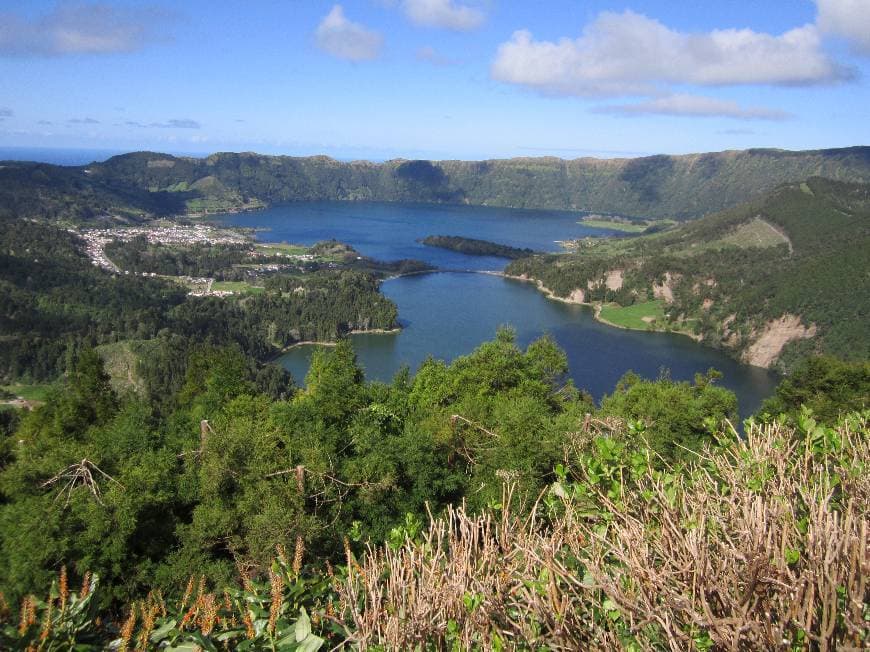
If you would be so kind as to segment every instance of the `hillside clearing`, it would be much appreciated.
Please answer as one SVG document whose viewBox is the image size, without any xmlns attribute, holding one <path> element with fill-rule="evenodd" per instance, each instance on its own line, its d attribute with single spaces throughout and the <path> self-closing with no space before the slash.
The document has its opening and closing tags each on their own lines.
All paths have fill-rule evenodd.
<svg viewBox="0 0 870 652">
<path fill-rule="evenodd" d="M 623 308 L 617 304 L 606 304 L 601 307 L 599 314 L 601 320 L 620 327 L 639 330 L 650 330 L 657 326 L 662 327 L 665 321 L 664 304 L 660 299 L 646 302 L 634 304 Z"/>
<path fill-rule="evenodd" d="M 258 294 L 264 292 L 265 288 L 260 286 L 256 286 L 244 281 L 215 281 L 212 285 L 211 292 L 231 292 L 235 294 L 247 294 L 245 293 Z"/>
<path fill-rule="evenodd" d="M 7 392 L 28 401 L 44 402 L 52 385 L 47 383 L 41 384 L 12 384 L 0 386 L 0 390 Z"/>
</svg>

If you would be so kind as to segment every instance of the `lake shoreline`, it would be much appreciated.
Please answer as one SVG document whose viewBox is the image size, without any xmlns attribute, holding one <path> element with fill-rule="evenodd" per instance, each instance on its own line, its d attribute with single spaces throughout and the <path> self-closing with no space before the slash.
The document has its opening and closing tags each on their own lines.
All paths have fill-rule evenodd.
<svg viewBox="0 0 870 652">
<path fill-rule="evenodd" d="M 596 321 L 611 327 L 629 331 L 666 333 L 686 336 L 697 343 L 705 346 L 700 336 L 680 331 L 663 329 L 655 327 L 640 329 L 614 323 L 601 317 L 601 311 L 603 304 L 599 302 L 586 302 L 564 297 L 557 296 L 552 290 L 548 288 L 539 280 L 524 276 L 512 275 L 502 272 L 491 272 L 487 271 L 479 273 L 490 274 L 517 281 L 534 284 L 546 298 L 568 304 L 585 306 L 593 309 L 593 316 Z"/>
<path fill-rule="evenodd" d="M 339 340 L 327 340 L 323 341 L 313 340 L 304 340 L 282 347 L 279 353 L 276 354 L 272 361 L 279 359 L 285 353 L 297 347 L 310 346 L 321 346 L 332 347 L 337 346 Z M 370 334 L 396 334 L 402 332 L 401 326 L 390 329 L 356 329 L 345 332 L 345 335 Z"/>
</svg>

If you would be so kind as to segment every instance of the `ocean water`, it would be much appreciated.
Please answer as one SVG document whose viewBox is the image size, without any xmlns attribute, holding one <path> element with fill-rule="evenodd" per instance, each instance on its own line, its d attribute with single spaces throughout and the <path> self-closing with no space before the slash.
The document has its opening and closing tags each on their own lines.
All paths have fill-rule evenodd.
<svg viewBox="0 0 870 652">
<path fill-rule="evenodd" d="M 86 165 L 90 163 L 103 161 L 113 156 L 123 153 L 119 150 L 97 149 L 36 148 L 32 147 L 0 147 L 0 160 L 9 160 L 32 161 L 70 166 Z"/>
</svg>

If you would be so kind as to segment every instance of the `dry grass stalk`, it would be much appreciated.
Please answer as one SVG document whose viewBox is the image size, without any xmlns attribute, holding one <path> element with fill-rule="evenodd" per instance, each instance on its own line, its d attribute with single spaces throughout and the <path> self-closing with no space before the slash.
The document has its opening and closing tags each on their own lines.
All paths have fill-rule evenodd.
<svg viewBox="0 0 870 652">
<path fill-rule="evenodd" d="M 353 642 L 361 648 L 410 649 L 491 648 L 500 643 L 507 649 L 622 649 L 628 636 L 642 649 L 692 650 L 711 644 L 718 650 L 789 650 L 794 640 L 816 649 L 861 648 L 869 642 L 867 627 L 870 567 L 868 519 L 869 475 L 860 473 L 870 460 L 870 437 L 865 422 L 854 429 L 844 425 L 836 432 L 844 444 L 839 454 L 820 455 L 783 425 L 752 426 L 745 439 L 720 452 L 709 452 L 684 474 L 648 474 L 617 497 L 600 492 L 594 498 L 600 512 L 591 515 L 566 502 L 565 514 L 547 525 L 538 504 L 525 519 L 513 513 L 508 490 L 501 513 L 468 514 L 463 508 L 452 508 L 441 518 L 433 519 L 421 542 L 408 542 L 396 551 L 387 546 L 369 549 L 359 570 L 338 587 L 345 617 L 354 624 Z M 358 567 L 348 550 L 348 568 Z"/>
<path fill-rule="evenodd" d="M 823 651 L 843 644 L 859 648 L 867 641 L 865 616 L 870 560 L 868 551 L 868 505 L 866 499 L 870 477 L 854 476 L 846 493 L 832 483 L 834 477 L 850 478 L 849 471 L 870 460 L 867 432 L 850 432 L 847 426 L 840 430 L 850 456 L 839 469 L 817 464 L 810 442 L 798 443 L 778 426 L 750 428 L 745 441 L 713 459 L 713 468 L 703 471 L 707 476 L 687 487 L 685 476 L 680 477 L 679 500 L 672 504 L 661 481 L 646 480 L 638 489 L 653 492 L 653 501 L 636 501 L 627 511 L 611 505 L 614 519 L 605 536 L 595 536 L 594 559 L 618 562 L 590 564 L 595 580 L 625 616 L 633 630 L 657 623 L 672 650 L 688 649 L 693 643 L 690 631 L 706 631 L 719 649 L 779 649 L 801 629 L 809 642 Z M 760 475 L 767 478 L 763 485 L 751 490 L 747 485 Z"/>
</svg>

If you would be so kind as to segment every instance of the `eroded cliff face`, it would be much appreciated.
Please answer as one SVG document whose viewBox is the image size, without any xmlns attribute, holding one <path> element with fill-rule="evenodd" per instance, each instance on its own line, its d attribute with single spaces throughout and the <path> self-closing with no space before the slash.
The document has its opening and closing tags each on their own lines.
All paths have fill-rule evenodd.
<svg viewBox="0 0 870 652">
<path fill-rule="evenodd" d="M 624 281 L 624 270 L 620 269 L 615 269 L 607 272 L 605 280 L 605 284 L 608 289 L 612 291 L 618 291 L 623 287 Z"/>
<path fill-rule="evenodd" d="M 791 314 L 785 314 L 778 319 L 767 322 L 760 333 L 755 333 L 750 338 L 751 343 L 743 353 L 741 359 L 748 364 L 761 367 L 770 368 L 778 359 L 783 349 L 788 342 L 798 339 L 807 339 L 815 336 L 818 328 L 813 324 L 807 326 L 803 325 L 799 316 Z"/>
<path fill-rule="evenodd" d="M 668 304 L 673 303 L 674 297 L 674 290 L 677 283 L 683 278 L 678 274 L 673 274 L 669 271 L 665 272 L 664 281 L 660 284 L 654 284 L 652 287 L 654 298 L 663 300 Z"/>
</svg>

